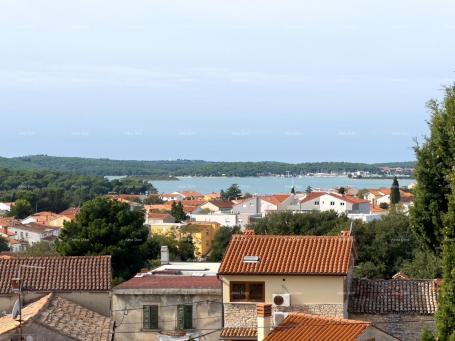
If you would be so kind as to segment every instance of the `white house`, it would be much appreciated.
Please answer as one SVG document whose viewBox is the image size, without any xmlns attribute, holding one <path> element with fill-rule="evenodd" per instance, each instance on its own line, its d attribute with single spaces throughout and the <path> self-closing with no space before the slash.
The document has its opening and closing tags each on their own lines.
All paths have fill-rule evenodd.
<svg viewBox="0 0 455 341">
<path fill-rule="evenodd" d="M 59 228 L 56 228 L 35 223 L 30 223 L 26 224 L 14 224 L 13 226 L 9 226 L 8 230 L 15 233 L 14 239 L 24 241 L 30 244 L 30 245 L 38 242 L 47 240 L 47 241 L 55 239 L 59 233 Z"/>
<path fill-rule="evenodd" d="M 11 208 L 14 204 L 14 202 L 0 202 L 0 213 L 3 212 L 8 212 L 12 209 Z"/>
<path fill-rule="evenodd" d="M 332 210 L 338 213 L 351 214 L 357 214 L 361 213 L 366 214 L 370 214 L 370 204 L 368 200 L 361 199 L 350 196 L 343 196 L 339 194 L 330 192 L 311 192 L 304 198 L 300 200 L 300 211 L 327 211 Z"/>
<path fill-rule="evenodd" d="M 192 221 L 203 222 L 214 222 L 218 223 L 223 226 L 233 226 L 240 225 L 241 222 L 239 221 L 238 216 L 237 214 L 231 213 L 224 213 L 220 212 L 220 213 L 198 214 L 190 214 L 190 220 Z"/>
</svg>

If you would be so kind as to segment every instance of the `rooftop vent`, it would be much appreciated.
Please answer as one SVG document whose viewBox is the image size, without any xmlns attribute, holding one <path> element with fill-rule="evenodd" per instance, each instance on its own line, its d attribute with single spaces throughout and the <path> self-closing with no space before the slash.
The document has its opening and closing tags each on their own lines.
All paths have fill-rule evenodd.
<svg viewBox="0 0 455 341">
<path fill-rule="evenodd" d="M 260 257 L 258 256 L 244 256 L 243 261 L 245 263 L 252 263 L 256 264 L 259 263 L 260 259 Z"/>
</svg>

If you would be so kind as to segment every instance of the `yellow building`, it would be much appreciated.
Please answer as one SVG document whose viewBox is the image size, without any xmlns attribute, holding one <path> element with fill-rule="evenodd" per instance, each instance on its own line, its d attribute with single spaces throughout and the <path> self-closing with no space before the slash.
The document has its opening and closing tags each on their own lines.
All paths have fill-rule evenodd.
<svg viewBox="0 0 455 341">
<path fill-rule="evenodd" d="M 212 248 L 214 237 L 220 226 L 220 224 L 215 222 L 192 222 L 188 224 L 174 223 L 150 224 L 150 231 L 151 235 L 157 235 L 155 234 L 171 236 L 178 241 L 189 236 L 192 238 L 195 249 L 195 258 L 201 258 L 206 257 Z"/>
</svg>

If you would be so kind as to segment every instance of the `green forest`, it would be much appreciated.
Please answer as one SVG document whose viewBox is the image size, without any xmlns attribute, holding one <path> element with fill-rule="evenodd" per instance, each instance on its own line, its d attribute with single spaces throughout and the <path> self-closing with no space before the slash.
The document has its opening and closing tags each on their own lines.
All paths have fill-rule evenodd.
<svg viewBox="0 0 455 341">
<path fill-rule="evenodd" d="M 158 179 L 171 176 L 241 176 L 239 177 L 284 174 L 288 173 L 295 175 L 322 172 L 341 172 L 368 171 L 374 173 L 381 174 L 380 167 L 394 167 L 413 168 L 416 162 L 396 162 L 376 164 L 340 162 L 293 163 L 289 163 L 265 161 L 261 162 L 214 162 L 197 160 L 149 161 L 122 160 L 100 159 L 72 157 L 58 157 L 43 155 L 35 155 L 11 158 L 0 157 L 0 168 L 5 168 L 21 170 L 29 170 L 44 169 L 61 172 L 72 172 L 80 174 L 105 176 L 109 175 L 116 176 L 124 175 L 131 176 L 147 176 L 151 179 Z"/>
</svg>

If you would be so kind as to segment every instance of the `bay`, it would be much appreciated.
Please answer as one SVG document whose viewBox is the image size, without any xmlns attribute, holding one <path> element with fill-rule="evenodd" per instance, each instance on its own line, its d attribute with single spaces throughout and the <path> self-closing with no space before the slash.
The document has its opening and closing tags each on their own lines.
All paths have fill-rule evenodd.
<svg viewBox="0 0 455 341">
<path fill-rule="evenodd" d="M 327 176 L 281 177 L 274 177 L 179 177 L 179 181 L 165 180 L 155 180 L 150 182 L 157 188 L 159 193 L 168 193 L 184 191 L 196 191 L 204 194 L 212 192 L 217 192 L 228 187 L 232 184 L 238 184 L 244 193 L 261 194 L 289 193 L 293 185 L 297 191 L 305 191 L 307 186 L 311 186 L 313 190 L 329 190 L 338 187 L 351 187 L 359 189 L 368 188 L 390 188 L 392 183 L 392 179 L 370 179 L 366 178 L 360 179 L 355 179 L 339 176 Z M 407 186 L 412 183 L 415 183 L 415 179 L 399 179 L 400 186 Z"/>
</svg>

